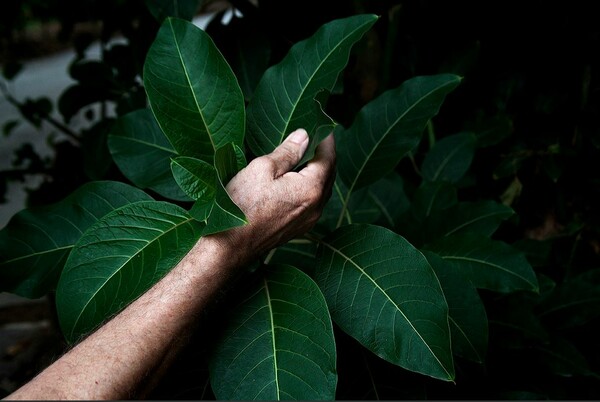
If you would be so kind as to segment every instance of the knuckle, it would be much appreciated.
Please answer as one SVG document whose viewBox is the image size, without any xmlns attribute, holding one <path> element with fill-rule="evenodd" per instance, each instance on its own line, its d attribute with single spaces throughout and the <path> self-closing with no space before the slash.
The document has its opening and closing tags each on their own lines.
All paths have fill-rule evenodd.
<svg viewBox="0 0 600 402">
<path fill-rule="evenodd" d="M 253 160 L 250 164 L 255 169 L 260 172 L 261 171 L 273 171 L 276 167 L 276 163 L 269 155 L 265 155 L 265 156 L 260 157 Z"/>
</svg>

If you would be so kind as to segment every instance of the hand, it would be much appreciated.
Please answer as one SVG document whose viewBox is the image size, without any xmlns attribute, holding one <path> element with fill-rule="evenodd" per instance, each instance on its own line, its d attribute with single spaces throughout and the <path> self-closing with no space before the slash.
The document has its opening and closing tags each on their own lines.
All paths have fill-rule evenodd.
<svg viewBox="0 0 600 402">
<path fill-rule="evenodd" d="M 335 142 L 332 134 L 322 141 L 317 148 L 314 158 L 299 172 L 291 171 L 301 159 L 309 143 L 308 135 L 304 129 L 298 129 L 292 133 L 270 154 L 254 159 L 229 182 L 226 188 L 232 199 L 244 212 L 249 223 L 244 226 L 235 228 L 224 233 L 244 262 L 311 230 L 321 215 L 325 204 L 331 195 L 333 183 L 335 179 Z"/>
</svg>

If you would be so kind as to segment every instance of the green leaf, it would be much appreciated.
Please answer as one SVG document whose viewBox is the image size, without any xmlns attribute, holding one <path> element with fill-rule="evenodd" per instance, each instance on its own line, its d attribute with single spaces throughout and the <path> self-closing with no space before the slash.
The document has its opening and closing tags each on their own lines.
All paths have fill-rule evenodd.
<svg viewBox="0 0 600 402">
<path fill-rule="evenodd" d="M 429 251 L 424 251 L 423 253 L 434 270 L 441 284 L 449 309 L 449 319 L 453 354 L 478 363 L 484 362 L 488 346 L 488 322 L 485 307 L 475 287 L 450 265 L 437 255 Z"/>
<path fill-rule="evenodd" d="M 556 287 L 542 303 L 537 311 L 540 318 L 552 328 L 564 330 L 564 329 L 578 327 L 600 317 L 600 279 L 600 269 L 592 269 L 576 276 Z"/>
<path fill-rule="evenodd" d="M 421 168 L 421 172 L 424 179 L 430 181 L 445 181 L 453 183 L 457 183 L 469 169 L 474 155 L 476 139 L 473 133 L 465 132 L 445 137 L 438 141 L 425 156 Z"/>
<path fill-rule="evenodd" d="M 239 170 L 246 166 L 246 160 L 243 151 L 236 145 L 232 143 L 228 143 L 218 149 L 215 154 L 215 167 L 222 184 L 225 185 L 230 181 L 232 177 L 236 175 Z"/>
<path fill-rule="evenodd" d="M 86 230 L 100 218 L 115 209 L 133 202 L 152 199 L 149 195 L 136 188 L 120 182 L 102 181 L 86 183 L 61 201 L 51 205 L 26 209 L 16 214 L 0 232 L 0 291 L 6 291 L 30 298 L 38 298 L 54 290 L 66 260 L 74 245 Z"/>
<path fill-rule="evenodd" d="M 334 186 L 334 191 L 325 207 L 318 224 L 318 228 L 322 227 L 327 229 L 327 232 L 334 230 L 339 222 L 354 223 L 374 223 L 392 229 L 398 224 L 401 216 L 409 207 L 410 203 L 404 191 L 403 180 L 397 173 L 391 172 L 390 174 L 367 187 L 361 189 L 352 193 L 348 202 L 348 206 L 341 217 L 344 201 L 343 197 L 347 192 L 347 186 L 337 177 Z"/>
<path fill-rule="evenodd" d="M 580 375 L 585 376 L 591 376 L 598 379 L 600 376 L 592 371 L 584 355 L 570 342 L 563 338 L 557 336 L 552 338 L 549 343 L 543 344 L 538 343 L 533 346 L 538 353 L 540 358 L 543 362 L 543 366 L 549 369 L 552 373 L 560 376 L 569 377 Z"/>
<path fill-rule="evenodd" d="M 341 180 L 337 176 L 334 186 L 333 192 L 324 209 L 315 230 L 324 234 L 328 233 L 334 230 L 338 227 L 338 221 L 345 221 L 348 223 L 374 223 L 379 219 L 382 213 L 379 205 L 366 188 L 353 193 L 348 202 L 349 207 L 343 211 L 344 216 L 340 217 L 343 206 L 343 195 L 348 190 Z"/>
<path fill-rule="evenodd" d="M 202 233 L 204 236 L 215 233 L 224 231 L 234 227 L 246 225 L 248 222 L 243 212 L 231 199 L 220 181 L 217 181 L 216 195 L 212 204 L 210 204 L 211 211 L 206 222 L 206 226 Z M 197 201 L 190 213 L 193 213 L 194 209 L 200 207 L 200 201 Z"/>
<path fill-rule="evenodd" d="M 501 241 L 493 240 L 476 233 L 465 233 L 441 238 L 425 247 L 427 249 L 439 255 L 445 260 L 451 263 L 454 268 L 460 272 L 478 288 L 482 288 L 504 293 L 520 290 L 539 291 L 538 281 L 532 268 L 522 252 L 515 248 Z"/>
<path fill-rule="evenodd" d="M 172 157 L 176 157 L 177 153 L 170 144 L 158 125 L 150 109 L 141 109 L 129 113 L 117 119 L 108 136 L 108 146 L 111 154 L 120 171 L 133 183 L 140 188 L 152 190 L 164 197 L 179 201 L 186 201 L 190 200 L 177 184 L 173 177 L 170 167 L 170 161 Z"/>
<path fill-rule="evenodd" d="M 336 364 L 336 349 L 332 325 L 325 300 L 319 289 L 310 277 L 293 267 L 285 265 L 265 267 L 265 276 L 252 286 L 247 287 L 238 305 L 234 307 L 227 321 L 227 326 L 214 349 L 209 364 L 211 385 L 218 400 L 309 400 L 334 399 L 337 381 Z"/>
<path fill-rule="evenodd" d="M 420 142 L 426 123 L 437 114 L 447 94 L 457 87 L 461 80 L 459 76 L 448 74 L 416 77 L 405 82 L 397 88 L 389 90 L 367 104 L 357 115 L 351 127 L 347 130 L 339 129 L 336 133 L 337 152 L 338 158 L 337 162 L 340 176 L 349 188 L 350 192 L 373 182 L 384 176 L 392 170 L 404 156 Z"/>
<path fill-rule="evenodd" d="M 401 176 L 394 172 L 390 172 L 388 175 L 367 187 L 369 197 L 381 212 L 379 224 L 390 229 L 395 228 L 398 224 L 401 215 L 408 210 L 410 203 L 404 190 L 404 182 Z"/>
<path fill-rule="evenodd" d="M 178 184 L 185 193 L 194 200 L 202 200 L 206 202 L 212 202 L 216 193 L 217 172 L 213 166 L 199 159 L 188 157 L 178 157 L 172 160 L 171 165 L 173 176 Z"/>
<path fill-rule="evenodd" d="M 189 213 L 198 221 L 207 221 L 202 233 L 206 235 L 223 231 L 247 223 L 245 215 L 231 199 L 219 179 L 217 170 L 211 165 L 201 160 L 188 157 L 178 157 L 172 161 L 173 174 L 176 180 L 188 195 L 196 200 Z"/>
<path fill-rule="evenodd" d="M 159 125 L 178 154 L 197 158 L 212 163 L 216 150 L 225 144 L 231 142 L 243 148 L 245 124 L 244 99 L 236 78 L 231 69 L 208 35 L 190 22 L 180 19 L 170 17 L 165 20 L 148 52 L 144 66 L 144 84 L 151 108 Z"/>
<path fill-rule="evenodd" d="M 457 198 L 456 187 L 450 183 L 446 182 L 430 182 L 424 181 L 415 192 L 411 206 L 411 212 L 421 221 L 431 216 L 434 212 L 444 210 L 451 207 L 457 203 Z"/>
<path fill-rule="evenodd" d="M 491 200 L 483 200 L 485 201 L 467 202 L 461 202 L 453 206 L 443 210 L 435 210 L 426 222 L 424 232 L 424 239 L 433 240 L 443 236 L 450 236 L 455 234 L 470 233 L 477 233 L 483 236 L 490 237 L 498 228 L 502 222 L 514 215 L 514 211 L 512 208 Z"/>
<path fill-rule="evenodd" d="M 439 282 L 433 270 L 424 256 L 402 237 L 385 228 L 364 224 L 342 226 L 320 242 L 315 280 L 325 295 L 333 319 L 343 331 L 352 336 L 368 349 L 385 360 L 409 370 L 444 380 L 452 380 L 455 376 L 450 344 L 450 331 L 448 321 L 448 308 Z"/>
<path fill-rule="evenodd" d="M 57 287 L 56 304 L 61 328 L 68 342 L 74 342 L 120 310 L 143 293 L 166 274 L 191 248 L 199 238 L 202 226 L 180 207 L 166 202 L 150 201 L 140 201 L 117 209 L 103 217 L 88 229 L 75 245 L 67 261 Z"/>
<path fill-rule="evenodd" d="M 329 119 L 323 115 L 320 105 L 315 99 L 324 90 L 328 92 L 334 87 L 338 75 L 345 67 L 348 61 L 351 48 L 376 21 L 378 16 L 369 15 L 357 15 L 332 21 L 322 26 L 313 36 L 294 45 L 280 63 L 269 68 L 262 77 L 247 108 L 248 144 L 252 152 L 258 156 L 270 153 L 295 129 L 304 128 L 313 139 L 317 127 L 327 123 Z"/>
<path fill-rule="evenodd" d="M 145 0 L 146 6 L 154 18 L 161 24 L 166 17 L 178 17 L 187 20 L 191 20 L 195 15 L 198 10 L 200 4 L 200 0 Z"/>
<path fill-rule="evenodd" d="M 294 239 L 276 248 L 274 252 L 270 255 L 269 264 L 273 265 L 278 264 L 284 264 L 293 261 L 295 267 L 297 267 L 310 276 L 313 277 L 316 263 L 317 244 L 306 239 Z"/>
</svg>

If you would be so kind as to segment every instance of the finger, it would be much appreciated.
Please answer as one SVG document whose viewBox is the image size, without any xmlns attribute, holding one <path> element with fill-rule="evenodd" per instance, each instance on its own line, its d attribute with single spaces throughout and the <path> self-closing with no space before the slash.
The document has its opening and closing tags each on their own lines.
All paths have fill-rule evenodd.
<svg viewBox="0 0 600 402">
<path fill-rule="evenodd" d="M 293 132 L 271 153 L 266 156 L 274 162 L 275 168 L 274 176 L 277 177 L 281 176 L 296 166 L 304 154 L 308 146 L 309 138 L 305 129 L 298 129 Z"/>
<path fill-rule="evenodd" d="M 319 178 L 325 183 L 329 177 L 333 176 L 333 172 L 335 171 L 336 156 L 335 141 L 332 133 L 324 139 L 317 147 L 314 158 L 307 163 L 306 167 L 299 172 L 304 176 L 311 176 Z"/>
</svg>

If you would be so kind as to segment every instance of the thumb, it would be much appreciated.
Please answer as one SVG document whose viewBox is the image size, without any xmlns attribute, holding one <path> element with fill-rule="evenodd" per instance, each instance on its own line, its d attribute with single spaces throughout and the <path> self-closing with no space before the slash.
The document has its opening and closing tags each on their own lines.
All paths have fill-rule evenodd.
<svg viewBox="0 0 600 402">
<path fill-rule="evenodd" d="M 288 136 L 268 157 L 275 163 L 275 177 L 278 177 L 286 173 L 296 166 L 296 164 L 300 161 L 308 146 L 309 138 L 305 129 L 297 129 Z"/>
</svg>

